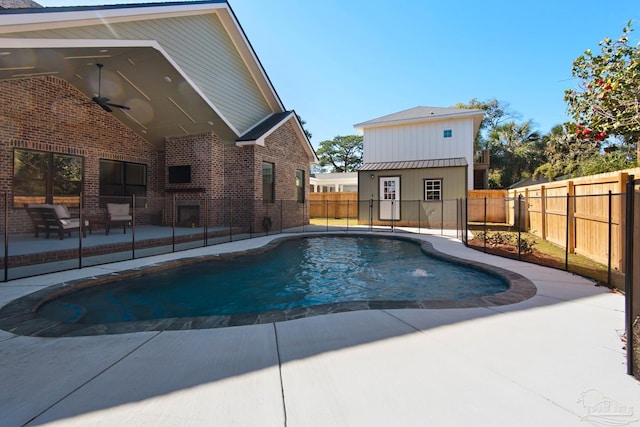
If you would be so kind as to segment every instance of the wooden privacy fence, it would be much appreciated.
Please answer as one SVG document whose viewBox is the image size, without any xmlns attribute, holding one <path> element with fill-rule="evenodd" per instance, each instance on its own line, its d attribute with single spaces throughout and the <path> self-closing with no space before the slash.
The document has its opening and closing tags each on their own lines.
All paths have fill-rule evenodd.
<svg viewBox="0 0 640 427">
<path fill-rule="evenodd" d="M 310 218 L 357 218 L 358 214 L 358 192 L 333 192 L 331 193 L 309 193 L 309 208 Z"/>
<path fill-rule="evenodd" d="M 640 168 L 553 182 L 509 190 L 508 215 L 507 223 L 515 224 L 518 211 L 516 200 L 522 195 L 521 213 L 524 217 L 525 227 L 534 235 L 567 249 L 569 253 L 578 253 L 603 264 L 610 262 L 612 268 L 620 270 L 624 268 L 625 222 L 625 188 L 629 175 L 640 176 Z"/>
<path fill-rule="evenodd" d="M 508 194 L 507 190 L 468 190 L 468 221 L 473 222 L 506 223 L 508 215 L 508 202 L 507 200 Z"/>
</svg>

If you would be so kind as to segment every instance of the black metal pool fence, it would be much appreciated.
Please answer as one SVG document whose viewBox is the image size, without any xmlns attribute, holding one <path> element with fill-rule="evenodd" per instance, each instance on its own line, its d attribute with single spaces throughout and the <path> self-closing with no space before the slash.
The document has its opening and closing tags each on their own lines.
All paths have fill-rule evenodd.
<svg viewBox="0 0 640 427">
<path fill-rule="evenodd" d="M 449 200 L 361 200 L 323 201 L 220 199 L 210 199 L 199 193 L 175 195 L 168 197 L 88 197 L 83 195 L 60 197 L 11 197 L 6 192 L 0 199 L 1 223 L 3 281 L 66 270 L 76 269 L 276 234 L 360 231 L 454 235 L 466 245 L 490 253 L 510 242 L 512 257 L 593 277 L 602 283 L 625 292 L 627 344 L 629 371 L 640 378 L 640 369 L 632 363 L 638 358 L 640 324 L 640 262 L 635 262 L 637 254 L 633 245 L 639 238 L 640 197 L 636 196 L 638 183 L 631 175 L 625 193 L 558 197 L 464 198 Z M 53 204 L 65 204 L 81 226 L 60 238 L 56 229 L 48 237 L 42 231 L 35 237 L 34 222 L 26 210 L 27 203 L 42 203 L 46 200 Z M 127 205 L 131 221 L 110 224 L 107 209 L 108 203 Z M 556 252 L 555 259 L 528 256 L 533 241 L 544 242 Z"/>
</svg>

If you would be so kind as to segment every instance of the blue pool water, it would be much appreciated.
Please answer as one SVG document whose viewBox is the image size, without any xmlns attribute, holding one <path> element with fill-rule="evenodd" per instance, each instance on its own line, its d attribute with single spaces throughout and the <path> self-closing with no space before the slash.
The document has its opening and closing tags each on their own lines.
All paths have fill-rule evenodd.
<svg viewBox="0 0 640 427">
<path fill-rule="evenodd" d="M 64 295 L 41 306 L 37 312 L 41 316 L 55 321 L 85 323 L 101 323 L 168 318 L 255 313 L 332 303 L 355 301 L 391 301 L 450 300 L 492 295 L 507 290 L 508 285 L 502 278 L 468 267 L 436 259 L 423 253 L 418 244 L 401 240 L 373 237 L 314 237 L 286 240 L 273 249 L 260 253 L 194 263 L 79 290 Z"/>
</svg>

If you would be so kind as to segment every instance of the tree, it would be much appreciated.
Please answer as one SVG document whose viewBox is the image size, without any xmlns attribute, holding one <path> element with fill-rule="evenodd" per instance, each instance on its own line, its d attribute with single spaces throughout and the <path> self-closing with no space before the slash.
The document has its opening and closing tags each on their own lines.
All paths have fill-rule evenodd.
<svg viewBox="0 0 640 427">
<path fill-rule="evenodd" d="M 485 110 L 485 114 L 480 126 L 480 130 L 476 137 L 474 144 L 476 149 L 486 149 L 486 143 L 485 136 L 489 135 L 496 127 L 508 120 L 520 119 L 520 115 L 510 110 L 509 104 L 503 101 L 499 101 L 494 98 L 488 101 L 479 101 L 474 97 L 467 104 L 461 103 L 454 105 L 454 108 L 467 109 L 478 109 Z"/>
<path fill-rule="evenodd" d="M 549 179 L 553 179 L 560 176 L 569 175 L 575 177 L 607 172 L 634 167 L 636 163 L 630 159 L 630 153 L 625 149 L 629 146 L 616 144 L 617 140 L 612 138 L 602 141 L 592 135 L 584 137 L 584 129 L 572 122 L 568 122 L 561 125 L 555 126 L 548 135 L 543 136 L 543 141 L 546 145 L 547 162 L 536 169 L 534 175 L 543 175 Z"/>
<path fill-rule="evenodd" d="M 498 126 L 492 130 L 488 137 L 487 146 L 491 151 L 491 165 L 490 186 L 494 188 L 504 188 L 527 177 L 531 176 L 538 167 L 546 161 L 546 155 L 544 149 L 544 144 L 539 134 L 532 129 L 532 122 L 528 121 L 520 124 L 512 121 Z"/>
<path fill-rule="evenodd" d="M 581 163 L 588 159 L 598 155 L 600 150 L 601 143 L 593 138 L 583 138 L 577 136 L 578 126 L 572 122 L 567 122 L 563 124 L 554 126 L 549 133 L 542 138 L 547 156 L 547 162 L 536 169 L 533 175 L 542 175 L 550 179 L 565 175 L 578 176 Z"/>
<path fill-rule="evenodd" d="M 323 167 L 330 167 L 330 172 L 347 172 L 356 171 L 362 164 L 363 142 L 363 137 L 358 135 L 349 135 L 345 136 L 337 136 L 332 140 L 326 140 L 321 142 L 317 151 L 317 155 L 319 160 L 319 165 Z"/>
<path fill-rule="evenodd" d="M 591 50 L 587 50 L 573 62 L 572 75 L 580 79 L 579 88 L 566 90 L 565 97 L 569 112 L 581 127 L 577 131 L 577 137 L 592 138 L 603 142 L 610 134 L 619 137 L 621 141 L 629 146 L 633 158 L 638 159 L 638 141 L 640 134 L 640 42 L 635 46 L 630 45 L 628 37 L 632 31 L 630 20 L 617 41 L 607 37 L 599 43 L 602 52 L 598 55 L 593 54 Z"/>
<path fill-rule="evenodd" d="M 312 137 L 312 133 L 305 127 L 306 123 L 306 121 L 304 121 L 296 112 L 296 116 L 306 136 L 310 141 Z"/>
</svg>

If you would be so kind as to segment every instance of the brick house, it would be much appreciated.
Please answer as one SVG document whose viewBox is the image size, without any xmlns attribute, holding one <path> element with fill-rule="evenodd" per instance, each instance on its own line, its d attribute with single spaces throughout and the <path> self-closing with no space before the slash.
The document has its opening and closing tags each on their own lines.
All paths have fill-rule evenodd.
<svg viewBox="0 0 640 427">
<path fill-rule="evenodd" d="M 252 208 L 233 212 L 260 221 L 271 204 L 288 204 L 280 217 L 285 227 L 299 225 L 309 219 L 304 207 L 309 185 L 309 164 L 318 161 L 295 113 L 285 109 L 227 1 L 215 1 L 44 8 L 0 9 L 0 193 L 7 193 L 12 231 L 26 231 L 30 228 L 23 206 L 27 202 L 64 203 L 77 208 L 82 193 L 83 208 L 89 212 L 101 211 L 106 201 L 135 195 L 141 200 L 139 217 L 142 222 L 158 214 L 174 215 L 170 200 L 175 196 L 178 205 L 206 198 L 219 206 L 224 199 Z M 196 214 L 202 220 L 203 211 Z"/>
</svg>

